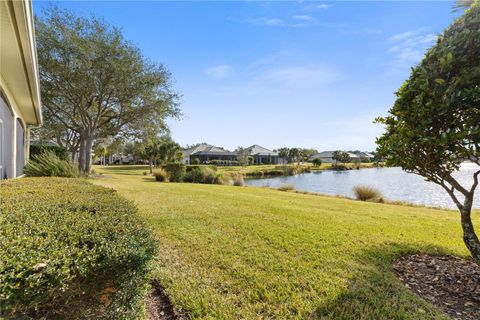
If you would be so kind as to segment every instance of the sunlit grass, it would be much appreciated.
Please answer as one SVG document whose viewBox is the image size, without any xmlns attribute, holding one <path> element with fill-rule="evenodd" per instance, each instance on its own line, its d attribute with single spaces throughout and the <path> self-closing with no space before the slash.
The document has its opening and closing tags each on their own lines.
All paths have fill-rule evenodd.
<svg viewBox="0 0 480 320">
<path fill-rule="evenodd" d="M 117 189 L 120 193 L 137 204 L 143 217 L 156 230 L 160 251 L 154 275 L 163 284 L 176 307 L 184 310 L 193 319 L 447 319 L 438 309 L 427 303 L 404 287 L 391 270 L 391 261 L 395 256 L 413 252 L 448 253 L 468 257 L 462 238 L 458 214 L 454 211 L 371 203 L 337 198 L 285 192 L 262 188 L 154 182 L 154 177 L 142 176 L 140 168 L 123 172 L 99 168 L 111 178 L 93 181 Z M 476 213 L 473 220 L 480 224 L 480 216 Z M 134 170 L 139 171 L 138 175 L 129 175 Z"/>
</svg>

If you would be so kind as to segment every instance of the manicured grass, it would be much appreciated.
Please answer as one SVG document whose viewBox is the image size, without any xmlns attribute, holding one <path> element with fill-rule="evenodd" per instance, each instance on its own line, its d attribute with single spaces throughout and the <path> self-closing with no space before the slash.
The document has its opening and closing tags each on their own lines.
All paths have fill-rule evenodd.
<svg viewBox="0 0 480 320">
<path fill-rule="evenodd" d="M 427 303 L 404 287 L 391 270 L 391 263 L 395 256 L 414 252 L 447 253 L 463 256 L 469 255 L 463 245 L 458 214 L 452 211 L 371 203 L 335 198 L 284 192 L 263 188 L 154 182 L 154 177 L 122 174 L 98 168 L 111 177 L 93 181 L 116 189 L 139 206 L 142 217 L 154 228 L 158 238 L 160 252 L 154 274 L 165 287 L 175 306 L 184 310 L 192 319 L 447 319 L 438 309 Z M 478 211 L 474 216 L 475 223 L 480 223 Z"/>
</svg>

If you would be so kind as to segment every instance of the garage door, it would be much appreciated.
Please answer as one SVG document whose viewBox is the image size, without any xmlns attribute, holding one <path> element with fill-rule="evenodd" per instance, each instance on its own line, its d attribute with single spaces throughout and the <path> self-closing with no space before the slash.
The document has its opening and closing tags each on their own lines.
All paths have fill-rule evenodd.
<svg viewBox="0 0 480 320">
<path fill-rule="evenodd" d="M 13 115 L 10 110 L 3 95 L 0 92 L 0 179 L 10 178 L 14 178 L 13 169 L 13 131 L 14 119 Z"/>
</svg>

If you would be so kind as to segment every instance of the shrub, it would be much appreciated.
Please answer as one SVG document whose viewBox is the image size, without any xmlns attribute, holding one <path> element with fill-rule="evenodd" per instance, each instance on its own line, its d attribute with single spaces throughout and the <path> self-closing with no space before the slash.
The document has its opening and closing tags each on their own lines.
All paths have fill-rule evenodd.
<svg viewBox="0 0 480 320">
<path fill-rule="evenodd" d="M 320 167 L 322 164 L 322 160 L 319 158 L 314 158 L 312 162 L 315 167 Z"/>
<path fill-rule="evenodd" d="M 217 170 L 217 166 L 211 165 L 190 165 L 186 166 L 186 172 L 192 171 L 193 170 L 207 167 L 216 172 Z"/>
<path fill-rule="evenodd" d="M 164 169 L 160 168 L 157 168 L 153 170 L 153 174 L 155 178 L 156 181 L 163 182 L 169 182 L 169 175 Z"/>
<path fill-rule="evenodd" d="M 45 151 L 32 157 L 32 159 L 28 161 L 24 168 L 24 172 L 27 176 L 36 177 L 44 176 L 55 177 L 78 177 L 79 174 L 77 166 L 65 160 L 60 159 L 56 154 L 56 153 L 50 150 Z"/>
<path fill-rule="evenodd" d="M 228 173 L 216 173 L 215 180 L 215 184 L 224 185 L 233 185 L 233 181 L 232 176 Z"/>
<path fill-rule="evenodd" d="M 239 174 L 233 177 L 233 185 L 236 186 L 245 186 L 245 183 L 243 175 Z"/>
<path fill-rule="evenodd" d="M 58 146 L 43 145 L 31 144 L 29 150 L 30 157 L 33 157 L 37 155 L 41 154 L 47 151 L 51 151 L 55 153 L 61 160 L 63 160 L 67 161 L 68 159 L 68 153 L 66 149 L 62 147 Z"/>
<path fill-rule="evenodd" d="M 347 166 L 343 164 L 332 164 L 331 168 L 332 170 L 343 171 L 348 170 Z"/>
<path fill-rule="evenodd" d="M 282 191 L 290 191 L 295 190 L 294 186 L 291 184 L 285 184 L 281 185 L 281 186 L 277 188 L 277 190 Z"/>
<path fill-rule="evenodd" d="M 381 193 L 377 190 L 374 188 L 367 186 L 355 186 L 354 189 L 355 196 L 357 200 L 366 201 L 379 202 L 383 202 L 383 197 Z"/>
<path fill-rule="evenodd" d="M 117 195 L 113 190 L 93 185 L 83 180 L 60 178 L 25 178 L 0 183 L 1 212 L 0 239 L 0 318 L 31 319 L 136 319 L 142 310 L 149 264 L 155 253 L 155 243 L 150 232 L 137 216 L 137 211 L 133 204 Z"/>
<path fill-rule="evenodd" d="M 193 165 L 197 165 L 201 164 L 201 160 L 198 158 L 193 158 L 191 161 L 191 162 Z"/>
<path fill-rule="evenodd" d="M 192 169 L 185 174 L 184 178 L 184 182 L 198 183 L 213 184 L 216 182 L 216 175 L 217 177 L 216 171 L 211 168 L 208 166 L 199 166 L 197 167 Z"/>
<path fill-rule="evenodd" d="M 169 179 L 170 182 L 181 182 L 186 172 L 186 166 L 182 163 L 169 163 L 161 167 L 167 172 Z"/>
</svg>

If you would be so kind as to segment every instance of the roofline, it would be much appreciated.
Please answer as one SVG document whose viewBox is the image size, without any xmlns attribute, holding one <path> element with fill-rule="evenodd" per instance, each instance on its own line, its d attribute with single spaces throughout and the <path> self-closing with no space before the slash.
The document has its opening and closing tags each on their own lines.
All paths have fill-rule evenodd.
<svg viewBox="0 0 480 320">
<path fill-rule="evenodd" d="M 22 53 L 22 57 L 23 71 L 28 82 L 28 86 L 30 97 L 34 110 L 36 120 L 36 123 L 28 123 L 26 124 L 40 126 L 43 122 L 41 110 L 41 106 L 40 87 L 38 65 L 35 41 L 35 34 L 33 17 L 32 4 L 30 0 L 17 1 L 7 0 L 7 5 L 10 11 L 18 45 Z M 27 35 L 27 39 L 23 38 L 19 29 L 20 25 L 24 27 Z"/>
</svg>

